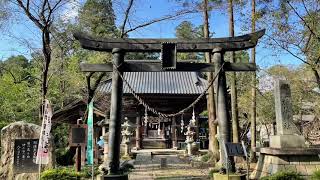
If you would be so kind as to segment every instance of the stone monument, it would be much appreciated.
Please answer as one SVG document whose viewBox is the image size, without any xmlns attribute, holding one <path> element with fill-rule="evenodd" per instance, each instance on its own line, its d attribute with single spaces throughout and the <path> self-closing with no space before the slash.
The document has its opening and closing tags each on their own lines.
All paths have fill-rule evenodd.
<svg viewBox="0 0 320 180">
<path fill-rule="evenodd" d="M 290 88 L 288 83 L 282 80 L 277 80 L 275 83 L 275 91 L 274 93 L 275 99 L 276 125 L 277 134 L 270 137 L 270 147 L 279 148 L 295 148 L 295 147 L 299 148 L 306 147 L 305 142 L 305 138 L 301 134 L 298 129 L 293 122 L 293 115 L 291 97 L 291 93 Z"/>
<path fill-rule="evenodd" d="M 38 141 L 40 134 L 41 127 L 37 125 L 21 121 L 12 123 L 5 127 L 1 131 L 1 150 L 0 175 L 0 179 L 13 180 L 30 180 L 39 179 L 38 174 L 39 169 L 37 164 L 35 164 L 35 160 L 37 149 Z M 49 165 L 42 165 L 43 168 L 53 168 L 52 143 L 49 143 Z"/>
<path fill-rule="evenodd" d="M 315 148 L 307 147 L 305 142 L 305 138 L 301 134 L 298 129 L 293 122 L 293 115 L 291 99 L 291 94 L 290 87 L 288 82 L 283 80 L 277 80 L 275 83 L 275 88 L 274 92 L 275 100 L 276 122 L 276 127 L 277 131 L 275 136 L 270 136 L 270 147 L 262 148 L 260 150 L 260 154 L 258 162 L 254 172 L 251 174 L 251 178 L 255 179 L 259 179 L 261 177 L 273 174 L 279 171 L 294 171 L 299 173 L 305 176 L 310 176 L 316 169 L 320 167 L 320 160 L 318 154 L 320 154 L 320 148 Z"/>
</svg>

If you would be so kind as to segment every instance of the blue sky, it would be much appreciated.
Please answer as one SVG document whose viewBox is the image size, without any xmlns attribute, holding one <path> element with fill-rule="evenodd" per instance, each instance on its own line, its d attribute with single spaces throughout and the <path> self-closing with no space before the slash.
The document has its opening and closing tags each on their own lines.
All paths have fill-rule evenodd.
<svg viewBox="0 0 320 180">
<path fill-rule="evenodd" d="M 12 23 L 4 28 L 4 31 L 0 35 L 0 59 L 5 59 L 13 55 L 23 54 L 29 58 L 31 53 L 30 46 L 33 50 L 41 47 L 40 34 L 33 24 L 30 27 L 30 21 L 23 16 L 25 15 L 17 15 L 18 23 Z M 129 21 L 132 26 L 134 26 L 155 18 L 161 17 L 168 14 L 177 9 L 177 7 L 173 2 L 173 0 L 137 0 L 133 7 L 133 11 L 130 17 Z M 202 13 L 190 14 L 176 20 L 160 22 L 134 32 L 130 33 L 130 37 L 141 38 L 175 38 L 175 27 L 184 20 L 189 20 L 196 26 L 201 25 L 202 21 Z M 263 68 L 265 68 L 278 63 L 295 66 L 301 63 L 299 61 L 290 55 L 282 53 L 276 56 L 272 49 L 267 47 L 260 42 L 257 49 L 257 56 L 256 60 L 258 65 Z M 227 37 L 229 33 L 228 30 L 228 17 L 226 16 L 226 12 L 222 12 L 212 11 L 210 15 L 210 31 L 215 33 L 213 37 Z M 119 25 L 123 18 L 122 16 L 126 5 L 123 0 L 116 0 L 114 4 L 115 13 L 117 14 L 117 24 Z M 63 10 L 64 14 L 63 18 L 72 18 L 77 15 L 79 5 L 69 5 Z M 236 35 L 241 35 L 248 32 L 241 31 L 241 24 L 236 19 L 235 30 Z M 236 12 L 234 12 L 236 16 L 240 15 Z"/>
</svg>

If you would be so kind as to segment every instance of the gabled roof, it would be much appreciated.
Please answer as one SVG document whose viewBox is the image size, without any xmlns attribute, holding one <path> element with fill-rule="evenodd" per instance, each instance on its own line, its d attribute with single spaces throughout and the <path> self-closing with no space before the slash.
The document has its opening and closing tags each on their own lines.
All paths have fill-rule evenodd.
<svg viewBox="0 0 320 180">
<path fill-rule="evenodd" d="M 199 76 L 198 72 L 172 72 L 168 71 L 166 72 L 125 72 L 124 77 L 135 91 L 136 93 L 141 94 L 173 94 L 178 95 L 176 94 L 193 95 L 200 94 L 206 89 L 207 85 L 207 81 Z M 111 88 L 112 80 L 107 80 L 101 84 L 98 91 L 102 92 L 111 93 Z M 131 93 L 127 85 L 124 83 L 123 88 L 124 86 L 123 94 L 129 94 Z"/>
</svg>

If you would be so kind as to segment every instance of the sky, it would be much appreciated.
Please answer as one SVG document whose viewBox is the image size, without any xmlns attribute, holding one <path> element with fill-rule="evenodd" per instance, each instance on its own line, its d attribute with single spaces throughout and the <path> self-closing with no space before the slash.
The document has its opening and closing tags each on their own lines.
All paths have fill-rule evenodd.
<svg viewBox="0 0 320 180">
<path fill-rule="evenodd" d="M 16 18 L 13 22 L 17 23 L 10 23 L 5 26 L 0 34 L 0 60 L 3 60 L 13 55 L 18 55 L 22 54 L 29 58 L 33 50 L 40 49 L 41 47 L 41 35 L 37 29 L 33 24 L 30 26 L 31 22 L 22 14 L 15 14 Z M 173 0 L 136 0 L 133 6 L 133 10 L 129 19 L 129 25 L 134 26 L 155 18 L 163 17 L 165 15 L 170 14 L 177 9 L 177 5 L 173 3 Z M 174 20 L 157 23 L 129 34 L 131 38 L 175 38 L 175 29 L 182 21 L 187 20 L 192 22 L 195 26 L 202 25 L 202 16 L 201 12 L 196 14 L 190 14 Z M 276 64 L 282 64 L 292 66 L 294 67 L 300 64 L 300 61 L 296 59 L 292 56 L 284 53 L 278 54 L 274 53 L 273 49 L 266 47 L 263 43 L 259 42 L 257 48 L 256 63 L 262 68 L 267 68 Z M 212 11 L 210 14 L 210 32 L 214 32 L 214 37 L 227 37 L 229 33 L 228 30 L 228 18 L 225 12 Z M 62 14 L 62 19 L 69 20 L 76 17 L 80 6 L 79 3 L 73 3 L 66 6 L 61 10 Z M 116 22 L 118 26 L 121 24 L 123 17 L 123 13 L 126 7 L 125 0 L 115 0 L 113 5 L 117 18 Z M 240 22 L 239 23 L 236 16 L 235 26 L 235 35 L 242 35 L 249 32 L 244 31 Z M 235 10 L 235 16 L 239 15 Z"/>
</svg>

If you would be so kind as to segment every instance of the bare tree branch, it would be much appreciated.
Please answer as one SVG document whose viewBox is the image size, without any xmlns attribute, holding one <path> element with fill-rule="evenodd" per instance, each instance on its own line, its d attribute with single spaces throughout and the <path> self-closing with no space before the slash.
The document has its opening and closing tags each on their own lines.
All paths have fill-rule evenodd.
<svg viewBox="0 0 320 180">
<path fill-rule="evenodd" d="M 120 38 L 123 38 L 125 34 L 125 28 L 129 15 L 131 7 L 132 9 L 133 1 L 135 0 L 129 0 L 128 6 L 125 12 L 125 17 L 123 23 L 121 27 L 121 33 Z"/>
<path fill-rule="evenodd" d="M 298 59 L 306 64 L 311 65 L 309 66 L 313 66 L 311 64 L 302 58 L 298 56 L 292 52 L 287 48 L 283 46 L 275 39 L 269 35 L 267 34 L 265 34 L 268 38 L 275 42 L 279 47 L 287 52 Z"/>
<path fill-rule="evenodd" d="M 43 26 L 40 22 L 40 20 L 33 16 L 30 12 L 29 4 L 29 0 L 27 2 L 28 9 L 23 3 L 22 0 L 17 0 L 19 6 L 23 9 L 25 13 L 32 22 L 34 22 L 37 27 L 41 29 L 43 28 Z"/>
<path fill-rule="evenodd" d="M 183 15 L 191 13 L 195 13 L 199 11 L 197 10 L 183 10 L 185 11 L 180 11 L 175 14 L 171 15 L 167 15 L 161 18 L 154 19 L 150 21 L 143 24 L 137 26 L 130 29 L 126 30 L 124 34 L 128 34 L 130 32 L 137 30 L 137 29 L 145 27 L 153 24 L 159 22 L 172 19 L 176 18 Z"/>
</svg>

